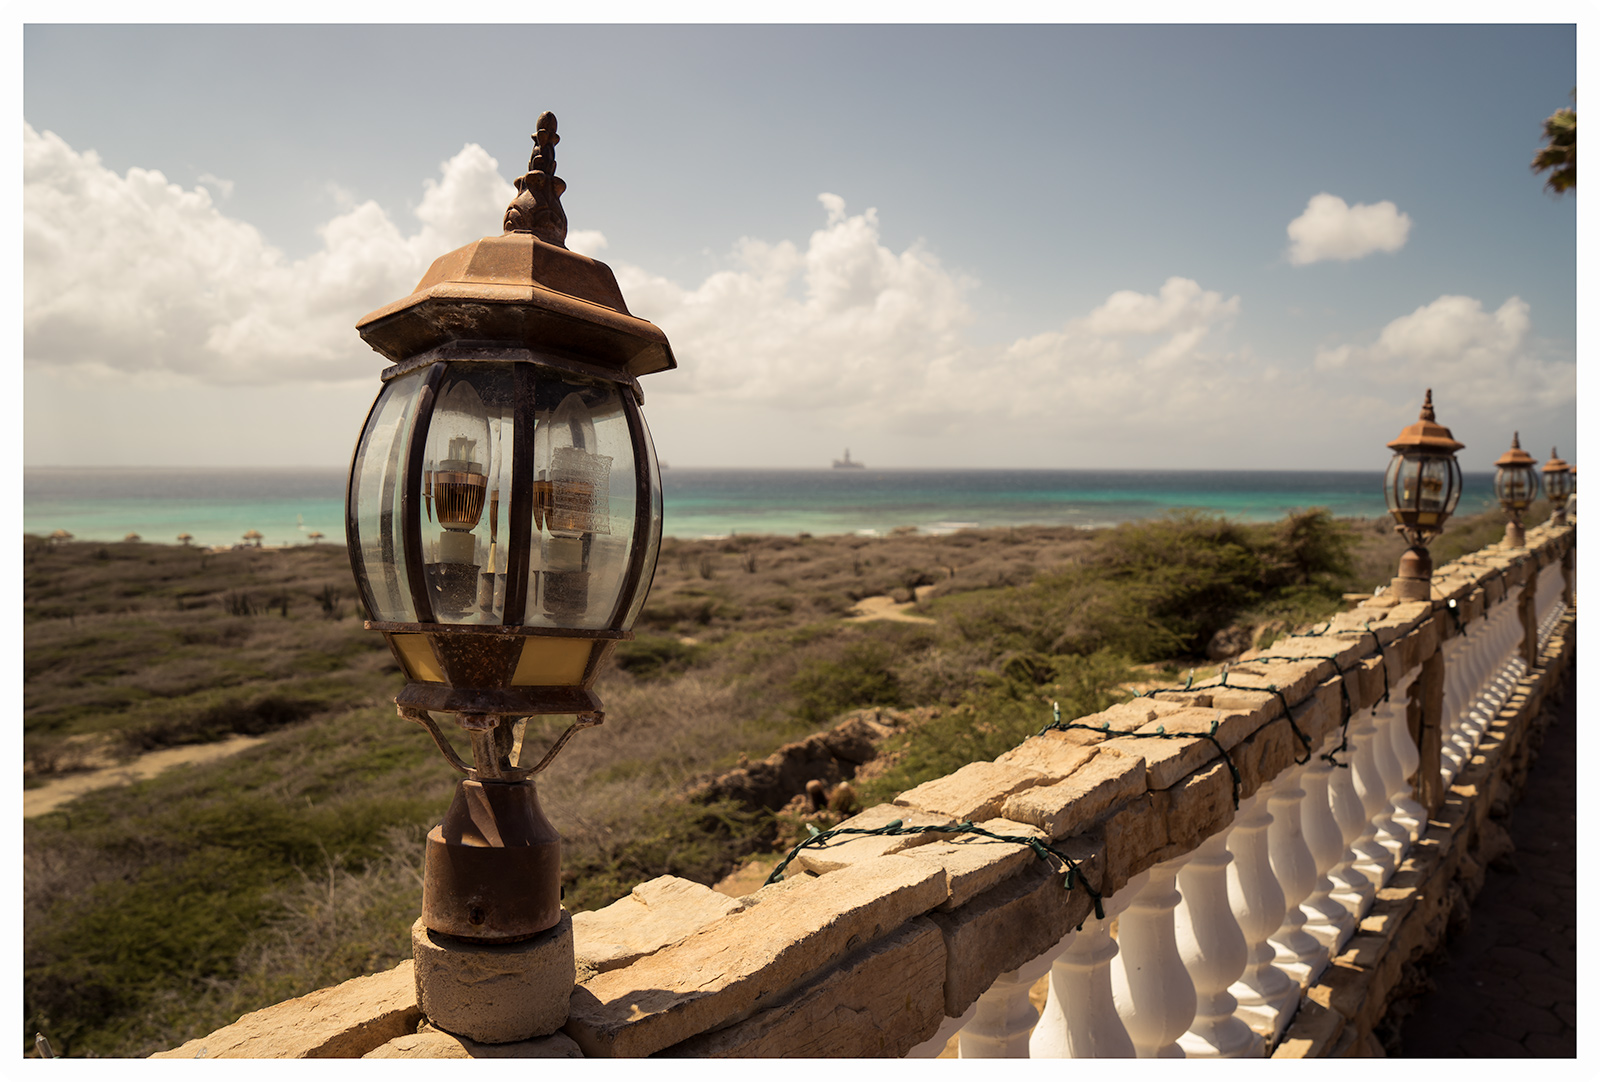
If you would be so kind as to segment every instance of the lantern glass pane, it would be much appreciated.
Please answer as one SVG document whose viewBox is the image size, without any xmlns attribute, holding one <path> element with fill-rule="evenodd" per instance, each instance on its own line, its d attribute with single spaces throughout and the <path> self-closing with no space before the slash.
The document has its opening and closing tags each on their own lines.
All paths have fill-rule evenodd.
<svg viewBox="0 0 1600 1082">
<path fill-rule="evenodd" d="M 1446 516 L 1453 514 L 1459 501 L 1463 486 L 1460 468 L 1455 456 L 1451 455 L 1445 461 L 1448 466 L 1449 487 L 1444 512 Z"/>
<path fill-rule="evenodd" d="M 352 551 L 357 554 L 362 569 L 358 572 L 372 618 L 379 621 L 410 622 L 417 619 L 408 584 L 401 509 L 405 481 L 406 452 L 416 411 L 414 401 L 425 376 L 423 369 L 398 377 L 384 385 L 358 445 L 347 501 L 355 536 L 348 539 Z"/>
<path fill-rule="evenodd" d="M 1519 467 L 1501 467 L 1497 469 L 1494 480 L 1494 487 L 1497 500 L 1510 509 L 1525 510 L 1538 496 L 1538 475 L 1530 465 Z"/>
<path fill-rule="evenodd" d="M 535 391 L 534 489 L 532 542 L 525 625 L 591 629 L 609 628 L 615 623 L 621 592 L 626 582 L 637 508 L 634 456 L 619 386 L 541 368 Z"/>
<path fill-rule="evenodd" d="M 500 624 L 503 618 L 507 570 L 505 556 L 514 420 L 513 370 L 510 363 L 449 363 L 439 384 L 437 402 L 429 423 L 420 484 L 424 562 L 429 594 L 436 618 L 446 624 Z"/>
<path fill-rule="evenodd" d="M 663 520 L 663 495 L 659 467 L 651 436 L 641 414 L 639 418 L 640 434 L 649 490 L 649 521 L 646 538 L 646 550 L 637 591 L 631 602 L 623 624 L 624 630 L 632 627 L 648 596 L 659 555 Z"/>
<path fill-rule="evenodd" d="M 1386 498 L 1391 512 L 1399 520 L 1407 513 L 1414 511 L 1418 488 L 1417 484 L 1418 464 L 1415 460 L 1397 453 L 1392 459 L 1386 472 L 1385 485 Z"/>
<path fill-rule="evenodd" d="M 1563 471 L 1551 471 L 1544 474 L 1546 491 L 1552 499 L 1560 499 L 1570 495 L 1570 472 L 1562 470 Z"/>
<path fill-rule="evenodd" d="M 1422 512 L 1431 513 L 1448 512 L 1452 490 L 1451 460 L 1447 458 L 1428 456 L 1421 460 L 1418 492 L 1417 509 Z"/>
</svg>

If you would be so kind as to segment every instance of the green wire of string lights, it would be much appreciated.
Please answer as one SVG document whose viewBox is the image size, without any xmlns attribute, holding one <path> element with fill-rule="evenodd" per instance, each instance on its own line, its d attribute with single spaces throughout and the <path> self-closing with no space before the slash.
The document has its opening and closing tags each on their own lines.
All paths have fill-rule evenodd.
<svg viewBox="0 0 1600 1082">
<path fill-rule="evenodd" d="M 1028 846 L 1039 860 L 1050 866 L 1052 856 L 1060 861 L 1064 872 L 1064 888 L 1069 891 L 1080 885 L 1092 900 L 1097 919 L 1104 919 L 1103 895 L 1091 885 L 1081 873 L 1078 862 L 1050 845 L 1034 837 L 1001 835 L 975 825 L 969 820 L 953 824 L 907 827 L 899 818 L 877 828 L 838 827 L 819 831 L 812 823 L 805 824 L 809 837 L 796 844 L 772 871 L 763 885 L 770 885 L 782 881 L 785 869 L 804 848 L 823 848 L 833 838 L 843 835 L 878 836 L 901 836 L 922 833 L 967 834 L 985 837 L 998 841 Z"/>
</svg>

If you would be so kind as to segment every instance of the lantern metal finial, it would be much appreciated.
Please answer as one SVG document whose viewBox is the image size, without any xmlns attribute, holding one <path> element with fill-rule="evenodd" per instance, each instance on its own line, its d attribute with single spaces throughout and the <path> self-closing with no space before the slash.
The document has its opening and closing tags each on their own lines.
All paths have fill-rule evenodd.
<svg viewBox="0 0 1600 1082">
<path fill-rule="evenodd" d="M 1423 421 L 1432 422 L 1436 420 L 1431 399 L 1431 387 L 1425 391 L 1425 400 L 1420 414 L 1419 419 Z"/>
<path fill-rule="evenodd" d="M 546 111 L 540 115 L 533 138 L 536 145 L 531 155 L 527 172 L 514 182 L 518 193 L 506 210 L 503 223 L 504 233 L 528 233 L 550 244 L 564 248 L 569 224 L 559 199 L 566 189 L 566 183 L 556 176 L 555 146 L 560 140 L 557 130 L 557 119 L 552 112 Z"/>
</svg>

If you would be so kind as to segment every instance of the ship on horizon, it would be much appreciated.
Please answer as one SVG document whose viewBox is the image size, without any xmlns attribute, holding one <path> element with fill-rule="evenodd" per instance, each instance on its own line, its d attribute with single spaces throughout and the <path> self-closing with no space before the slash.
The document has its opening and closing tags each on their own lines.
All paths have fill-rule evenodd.
<svg viewBox="0 0 1600 1082">
<path fill-rule="evenodd" d="M 864 463 L 851 459 L 849 449 L 845 448 L 843 459 L 834 459 L 832 465 L 834 469 L 865 469 Z"/>
</svg>

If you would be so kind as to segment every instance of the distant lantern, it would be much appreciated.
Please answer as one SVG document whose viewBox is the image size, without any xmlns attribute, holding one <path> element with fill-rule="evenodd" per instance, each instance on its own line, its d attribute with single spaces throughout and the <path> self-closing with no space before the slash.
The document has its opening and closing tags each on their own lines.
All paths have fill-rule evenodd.
<svg viewBox="0 0 1600 1082">
<path fill-rule="evenodd" d="M 1556 450 L 1553 446 L 1551 457 L 1542 467 L 1545 492 L 1552 505 L 1551 523 L 1555 525 L 1566 525 L 1566 502 L 1574 491 L 1571 466 L 1557 456 Z"/>
<path fill-rule="evenodd" d="M 1540 489 L 1539 476 L 1535 460 L 1519 446 L 1519 433 L 1514 433 L 1511 447 L 1497 460 L 1494 487 L 1496 496 L 1509 517 L 1505 542 L 1512 548 L 1524 547 L 1525 539 L 1522 516 L 1538 497 Z"/>
<path fill-rule="evenodd" d="M 391 363 L 353 454 L 346 501 L 346 542 L 369 627 L 383 634 L 408 681 L 395 700 L 401 715 L 426 727 L 450 764 L 465 775 L 443 822 L 427 838 L 422 919 L 427 929 L 483 944 L 519 941 L 556 925 L 560 918 L 559 837 L 539 808 L 533 782 L 575 730 L 602 723 L 602 705 L 593 688 L 603 660 L 630 631 L 649 591 L 659 550 L 663 507 L 658 465 L 643 415 L 639 377 L 677 367 L 666 337 L 657 327 L 630 314 L 609 267 L 565 248 L 567 222 L 559 200 L 566 184 L 555 176 L 556 120 L 549 112 L 539 118 L 535 152 L 504 217 L 504 235 L 483 238 L 436 260 L 411 295 L 362 317 L 356 326 L 364 340 Z M 576 720 L 537 763 L 520 748 L 527 718 L 574 714 Z M 429 712 L 450 714 L 471 739 L 472 764 L 460 760 Z"/>
<path fill-rule="evenodd" d="M 1441 531 L 1459 501 L 1462 483 L 1461 472 L 1454 453 L 1465 445 L 1454 439 L 1449 429 L 1436 421 L 1429 388 L 1418 421 L 1408 426 L 1387 446 L 1395 452 L 1385 475 L 1385 494 L 1388 507 L 1396 522 L 1396 531 L 1404 535 L 1410 547 L 1402 557 L 1392 590 L 1402 600 L 1428 600 L 1431 593 L 1432 560 L 1427 547 Z"/>
</svg>

